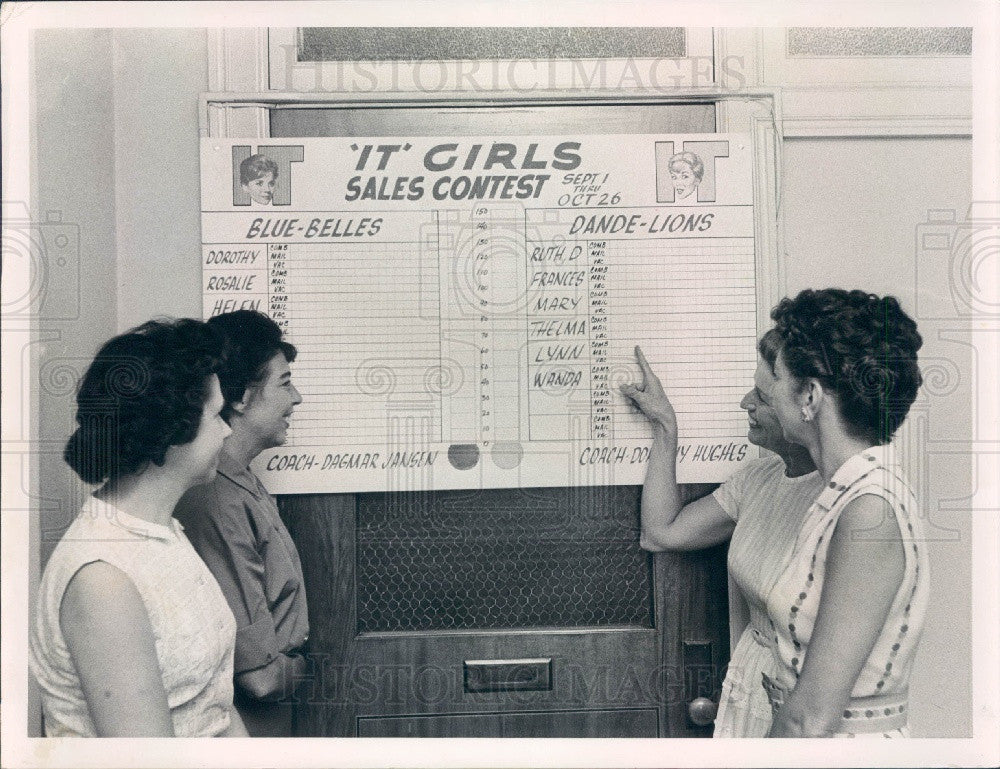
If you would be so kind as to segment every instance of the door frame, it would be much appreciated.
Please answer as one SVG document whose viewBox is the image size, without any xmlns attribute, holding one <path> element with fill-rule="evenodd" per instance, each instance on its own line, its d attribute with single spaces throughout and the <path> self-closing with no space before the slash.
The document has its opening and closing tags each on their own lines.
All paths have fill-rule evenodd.
<svg viewBox="0 0 1000 769">
<path fill-rule="evenodd" d="M 508 89 L 470 92 L 451 91 L 432 93 L 410 90 L 390 90 L 384 83 L 371 91 L 341 93 L 270 90 L 268 29 L 226 29 L 209 31 L 209 91 L 199 96 L 199 135 L 208 138 L 269 138 L 271 110 L 330 108 L 438 108 L 562 106 L 712 104 L 716 109 L 716 132 L 749 134 L 753 148 L 758 329 L 768 326 L 768 311 L 786 291 L 778 181 L 781 162 L 781 93 L 767 88 L 736 88 L 720 79 L 721 87 L 653 89 L 643 88 L 580 88 L 538 89 L 527 93 Z M 687 719 L 687 702 L 695 693 L 718 689 L 722 667 L 728 659 L 728 639 L 714 638 L 706 608 L 720 596 L 725 607 L 726 581 L 723 549 L 700 553 L 658 554 L 653 563 L 654 613 L 658 648 L 656 657 L 663 663 L 684 659 L 685 645 L 709 643 L 713 671 L 707 683 L 683 669 L 666 673 L 669 679 L 660 718 L 660 736 L 705 736 L 705 727 L 697 727 Z M 310 495 L 288 498 L 296 508 L 311 509 L 316 520 L 354 516 L 355 495 Z M 353 582 L 343 580 L 343 569 L 330 562 L 331 568 L 319 578 L 332 602 L 339 591 L 353 590 Z M 354 560 L 344 547 L 353 548 L 353 537 L 338 537 L 330 558 Z M 351 724 L 337 724 L 337 733 L 354 733 Z M 661 625 L 676 620 L 682 624 L 668 630 Z M 688 488 L 684 491 L 694 499 L 695 490 Z"/>
</svg>

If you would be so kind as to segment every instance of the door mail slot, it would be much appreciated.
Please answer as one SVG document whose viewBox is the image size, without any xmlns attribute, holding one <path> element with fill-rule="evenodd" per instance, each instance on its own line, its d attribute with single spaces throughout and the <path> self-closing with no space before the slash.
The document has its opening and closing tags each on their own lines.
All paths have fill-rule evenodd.
<svg viewBox="0 0 1000 769">
<path fill-rule="evenodd" d="M 466 692 L 529 691 L 550 691 L 552 682 L 551 668 L 552 662 L 550 658 L 535 658 L 533 659 L 487 660 L 467 660 L 464 664 L 464 687 Z"/>
</svg>

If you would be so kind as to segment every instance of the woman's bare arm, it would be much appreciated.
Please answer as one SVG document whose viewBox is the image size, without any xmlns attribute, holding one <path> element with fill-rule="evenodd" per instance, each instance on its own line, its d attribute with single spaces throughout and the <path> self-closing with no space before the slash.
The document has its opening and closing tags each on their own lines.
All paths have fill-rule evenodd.
<svg viewBox="0 0 1000 769">
<path fill-rule="evenodd" d="M 852 690 L 881 632 L 904 575 L 905 559 L 899 527 L 890 505 L 879 496 L 865 495 L 849 503 L 839 518 L 830 542 L 818 615 L 801 673 L 797 683 L 775 715 L 769 737 L 802 737 L 825 736 L 837 731 Z"/>
<path fill-rule="evenodd" d="M 726 541 L 735 529 L 735 523 L 711 494 L 684 506 L 676 477 L 677 426 L 675 413 L 658 377 L 653 373 L 638 345 L 635 350 L 643 378 L 642 386 L 623 385 L 621 390 L 652 423 L 653 439 L 642 492 L 640 545 L 644 549 L 655 552 L 670 550 L 692 550 L 704 548 Z"/>
<path fill-rule="evenodd" d="M 83 566 L 69 582 L 60 609 L 60 625 L 81 682 L 82 689 L 99 737 L 174 737 L 173 725 L 156 653 L 154 636 L 147 611 L 135 586 L 123 572 L 108 563 L 97 561 Z"/>
</svg>

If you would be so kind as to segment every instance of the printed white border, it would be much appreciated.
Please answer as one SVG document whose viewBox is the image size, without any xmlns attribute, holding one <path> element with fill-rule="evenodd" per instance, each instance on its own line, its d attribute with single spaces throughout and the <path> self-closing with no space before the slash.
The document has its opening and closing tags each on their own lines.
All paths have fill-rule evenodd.
<svg viewBox="0 0 1000 769">
<path fill-rule="evenodd" d="M 996 765 L 1000 760 L 997 646 L 997 517 L 983 514 L 973 521 L 974 595 L 974 735 L 973 739 L 842 742 L 809 741 L 763 742 L 628 740 L 295 740 L 291 741 L 99 740 L 26 739 L 26 627 L 29 569 L 38 569 L 28 556 L 28 519 L 24 516 L 29 490 L 17 483 L 20 470 L 9 465 L 19 447 L 7 443 L 36 405 L 20 389 L 24 330 L 3 328 L 3 531 L 2 758 L 2 766 L 208 766 L 231 767 L 298 766 L 691 766 L 875 766 Z M 37 27 L 215 27 L 325 24 L 513 25 L 647 25 L 721 27 L 785 26 L 832 25 L 974 25 L 974 200 L 996 200 L 1000 195 L 997 143 L 1000 45 L 1000 6 L 992 2 L 953 2 L 792 4 L 767 2 L 612 3 L 548 1 L 527 5 L 451 2 L 243 3 L 6 3 L 0 8 L 3 80 L 3 199 L 34 200 L 30 170 L 29 32 Z M 998 509 L 998 455 L 982 456 L 983 471 L 974 503 L 979 510 Z M 3 271 L 3 298 L 20 296 L 30 276 Z M 1000 417 L 996 400 L 976 415 L 982 424 L 996 424 Z"/>
</svg>

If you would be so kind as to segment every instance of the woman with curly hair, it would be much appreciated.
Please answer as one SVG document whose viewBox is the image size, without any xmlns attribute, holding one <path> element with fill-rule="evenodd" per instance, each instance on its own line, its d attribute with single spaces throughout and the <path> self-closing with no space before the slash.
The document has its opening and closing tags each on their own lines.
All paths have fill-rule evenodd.
<svg viewBox="0 0 1000 769">
<path fill-rule="evenodd" d="M 649 550 L 688 550 L 717 544 L 732 536 L 728 567 L 750 607 L 750 624 L 737 645 L 724 684 L 714 736 L 729 737 L 792 736 L 907 736 L 907 683 L 928 600 L 928 561 L 917 504 L 887 445 L 912 405 L 921 381 L 916 354 L 922 343 L 915 325 L 894 298 L 829 288 L 783 299 L 771 314 L 777 325 L 762 337 L 754 388 L 740 403 L 748 412 L 750 441 L 779 455 L 750 462 L 713 494 L 683 506 L 675 477 L 677 419 L 661 384 L 637 349 L 644 382 L 621 389 L 653 423 L 654 440 L 642 496 L 642 546 Z"/>
<path fill-rule="evenodd" d="M 916 356 L 922 342 L 915 323 L 891 296 L 881 297 L 858 290 L 804 290 L 793 299 L 783 299 L 771 313 L 782 344 L 776 361 L 772 403 L 787 440 L 806 446 L 825 484 L 800 529 L 791 559 L 766 600 L 773 633 L 766 640 L 776 656 L 776 674 L 763 680 L 774 711 L 770 736 L 907 736 L 907 686 L 915 650 L 921 633 L 928 600 L 928 557 L 918 504 L 888 445 L 915 400 L 921 379 Z"/>
<path fill-rule="evenodd" d="M 216 372 L 221 364 L 222 344 L 213 330 L 197 320 L 146 323 L 105 343 L 82 379 L 77 396 L 77 428 L 67 444 L 63 457 L 84 482 L 100 485 L 62 537 L 45 568 L 30 637 L 30 665 L 41 687 L 46 736 L 245 736 L 245 730 L 233 707 L 232 677 L 235 621 L 217 584 L 171 515 L 185 490 L 213 477 L 223 439 L 231 432 L 220 414 L 224 404 Z"/>
</svg>

